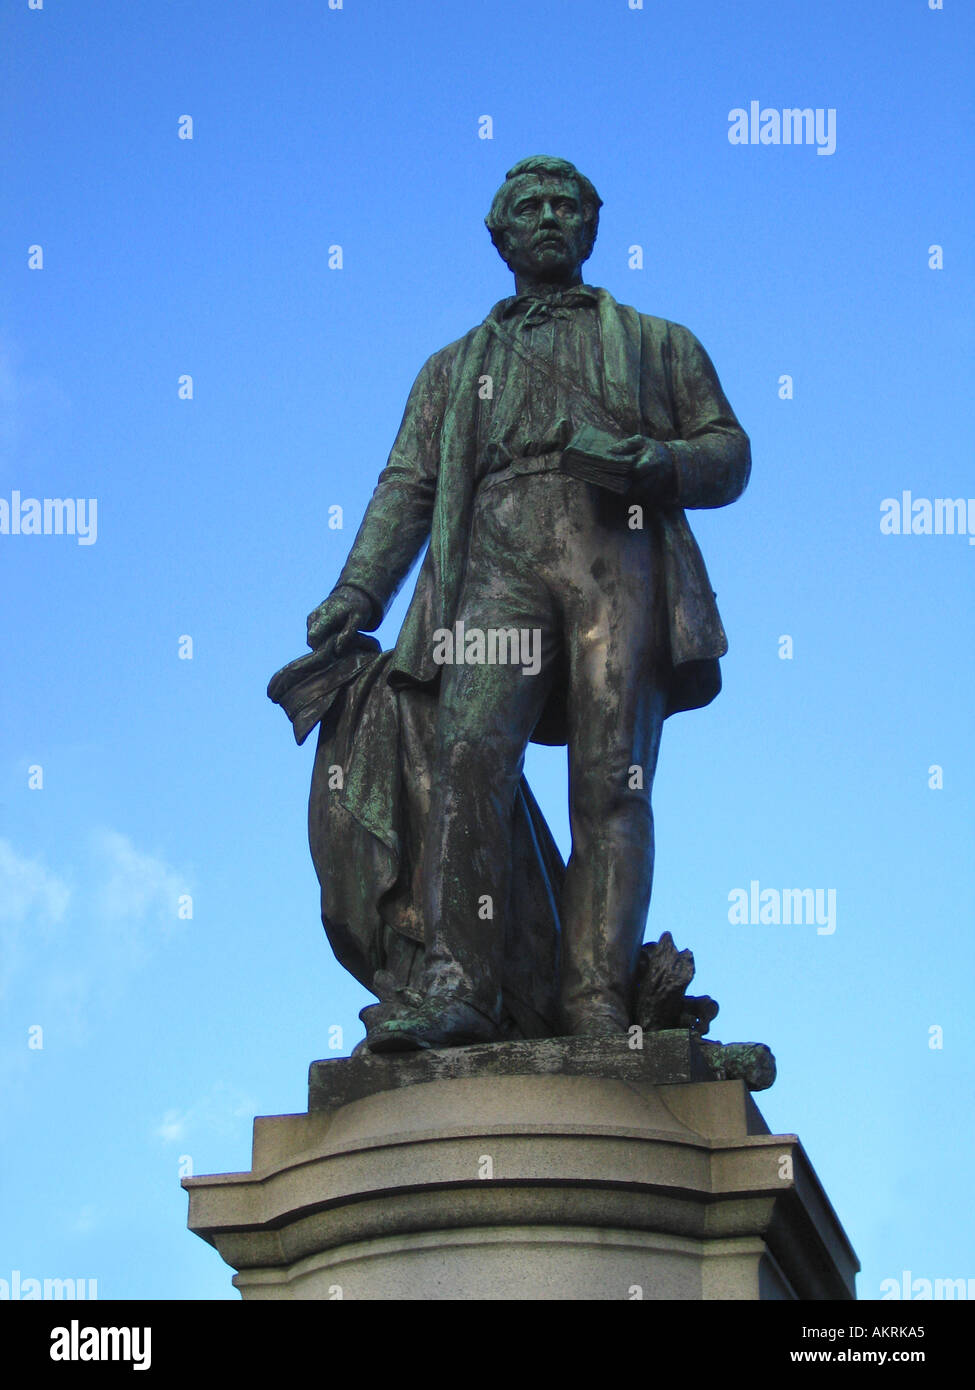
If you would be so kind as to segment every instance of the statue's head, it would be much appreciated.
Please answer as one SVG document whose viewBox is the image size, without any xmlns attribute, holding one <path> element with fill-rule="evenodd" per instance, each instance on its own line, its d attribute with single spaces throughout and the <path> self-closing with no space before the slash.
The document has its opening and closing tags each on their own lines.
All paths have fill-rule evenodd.
<svg viewBox="0 0 975 1390">
<path fill-rule="evenodd" d="M 497 191 L 485 221 L 496 249 L 513 272 L 530 279 L 556 282 L 572 278 L 591 254 L 596 237 L 601 199 L 590 181 L 568 161 L 554 157 L 536 156 L 519 161 L 507 174 L 505 182 Z"/>
</svg>

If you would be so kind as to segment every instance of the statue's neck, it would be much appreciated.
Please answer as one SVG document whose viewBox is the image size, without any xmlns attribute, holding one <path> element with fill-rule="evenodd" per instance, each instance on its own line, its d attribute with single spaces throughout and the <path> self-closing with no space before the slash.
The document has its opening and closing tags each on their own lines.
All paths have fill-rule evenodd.
<svg viewBox="0 0 975 1390">
<path fill-rule="evenodd" d="M 545 281 L 515 273 L 515 294 L 527 293 L 543 297 L 551 295 L 583 283 L 580 267 L 570 276 L 562 280 L 554 281 Z"/>
</svg>

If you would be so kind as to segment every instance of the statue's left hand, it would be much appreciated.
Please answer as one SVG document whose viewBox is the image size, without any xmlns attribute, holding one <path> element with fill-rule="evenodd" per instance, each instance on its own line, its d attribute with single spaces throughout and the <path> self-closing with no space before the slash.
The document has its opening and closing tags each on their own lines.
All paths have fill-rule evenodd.
<svg viewBox="0 0 975 1390">
<path fill-rule="evenodd" d="M 351 586 L 340 586 L 307 617 L 307 638 L 309 646 L 317 650 L 330 643 L 332 656 L 337 658 L 341 656 L 350 640 L 356 632 L 368 629 L 375 625 L 372 621 L 372 604 L 367 595 Z"/>
<path fill-rule="evenodd" d="M 639 436 L 634 436 L 620 443 L 619 450 L 632 450 L 633 458 L 629 497 L 649 505 L 667 505 L 677 501 L 677 485 L 675 467 L 669 451 L 664 444 Z"/>
<path fill-rule="evenodd" d="M 561 464 L 563 471 L 582 480 L 608 489 L 628 499 L 652 506 L 676 504 L 678 492 L 675 467 L 670 452 L 665 445 L 642 435 L 633 435 L 619 441 L 597 427 L 583 426 L 576 432 L 563 453 Z"/>
</svg>

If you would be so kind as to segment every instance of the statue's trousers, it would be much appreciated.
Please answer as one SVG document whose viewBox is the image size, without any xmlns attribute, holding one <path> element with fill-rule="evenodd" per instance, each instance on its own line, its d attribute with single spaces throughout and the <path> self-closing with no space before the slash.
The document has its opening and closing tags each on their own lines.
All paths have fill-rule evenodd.
<svg viewBox="0 0 975 1390">
<path fill-rule="evenodd" d="M 440 692 L 437 749 L 422 879 L 427 993 L 469 1002 L 488 1016 L 497 1017 L 506 938 L 520 929 L 511 908 L 511 812 L 528 742 L 548 698 L 555 690 L 567 712 L 572 852 L 560 898 L 562 1026 L 584 1029 L 594 1017 L 623 1030 L 630 1023 L 635 969 L 649 903 L 653 862 L 653 825 L 650 795 L 667 701 L 667 632 L 661 568 L 651 529 L 632 526 L 633 514 L 620 498 L 553 470 L 532 476 L 489 477 L 478 492 L 453 652 L 448 648 Z M 501 650 L 497 632 L 519 632 L 518 662 L 490 662 L 485 655 Z"/>
</svg>

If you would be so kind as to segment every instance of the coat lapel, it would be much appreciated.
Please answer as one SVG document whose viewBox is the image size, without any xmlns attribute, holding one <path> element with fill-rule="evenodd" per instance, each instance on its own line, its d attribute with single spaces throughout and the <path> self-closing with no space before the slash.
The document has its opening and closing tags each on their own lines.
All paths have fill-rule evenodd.
<svg viewBox="0 0 975 1390">
<path fill-rule="evenodd" d="M 619 305 L 607 291 L 599 289 L 599 320 L 603 365 L 603 402 L 608 412 L 618 423 L 625 435 L 642 433 L 640 406 L 640 384 L 642 339 L 639 315 L 631 307 Z"/>
</svg>

